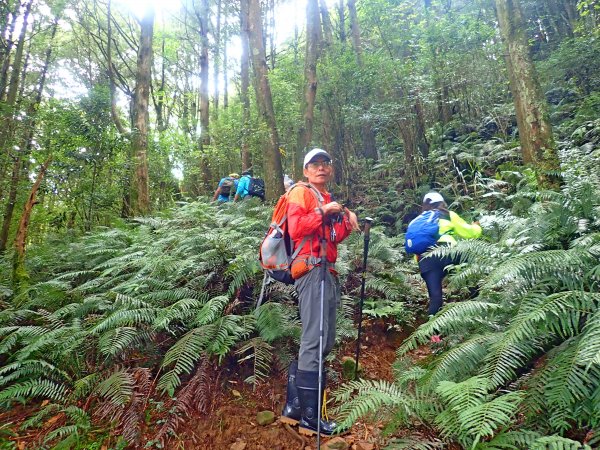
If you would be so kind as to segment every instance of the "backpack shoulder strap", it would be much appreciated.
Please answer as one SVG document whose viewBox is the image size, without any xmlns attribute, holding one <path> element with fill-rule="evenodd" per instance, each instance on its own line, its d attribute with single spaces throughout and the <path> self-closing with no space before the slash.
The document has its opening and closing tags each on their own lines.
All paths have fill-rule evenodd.
<svg viewBox="0 0 600 450">
<path fill-rule="evenodd" d="M 317 201 L 319 207 L 323 205 L 324 203 L 324 199 L 322 195 L 319 190 L 309 183 L 303 182 L 298 182 L 292 186 L 288 192 L 289 193 L 290 192 L 297 187 L 301 186 L 309 190 L 313 195 Z"/>
</svg>

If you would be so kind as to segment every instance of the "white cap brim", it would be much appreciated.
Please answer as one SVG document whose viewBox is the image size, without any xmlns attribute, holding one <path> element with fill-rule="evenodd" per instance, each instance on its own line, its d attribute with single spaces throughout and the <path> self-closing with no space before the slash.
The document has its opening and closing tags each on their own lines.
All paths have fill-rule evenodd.
<svg viewBox="0 0 600 450">
<path fill-rule="evenodd" d="M 304 159 L 303 167 L 306 168 L 308 164 L 309 163 L 316 157 L 320 155 L 324 156 L 330 160 L 331 162 L 331 157 L 325 150 L 317 148 L 310 150 L 305 156 Z"/>
<path fill-rule="evenodd" d="M 423 203 L 425 203 L 429 200 L 430 203 L 446 202 L 445 201 L 441 194 L 440 194 L 436 192 L 431 192 L 427 194 L 426 194 L 424 198 L 423 199 Z"/>
</svg>

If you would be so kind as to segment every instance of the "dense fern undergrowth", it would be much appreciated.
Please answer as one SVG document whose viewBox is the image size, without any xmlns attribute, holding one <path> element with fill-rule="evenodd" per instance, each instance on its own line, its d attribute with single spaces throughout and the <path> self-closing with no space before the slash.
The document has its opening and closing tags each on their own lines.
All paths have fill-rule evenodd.
<svg viewBox="0 0 600 450">
<path fill-rule="evenodd" d="M 243 366 L 248 383 L 264 383 L 275 368 L 284 369 L 297 350 L 300 327 L 292 288 L 274 283 L 267 287 L 268 301 L 255 310 L 262 279 L 256 252 L 270 218 L 271 208 L 251 202 L 218 206 L 201 201 L 180 204 L 162 215 L 77 237 L 59 236 L 29 250 L 28 269 L 32 279 L 27 287 L 12 291 L 8 258 L 0 263 L 0 406 L 4 411 L 26 403 L 30 418 L 19 426 L 22 431 L 41 428 L 37 448 L 71 448 L 82 442 L 106 439 L 114 446 L 163 446 L 189 414 L 206 412 L 215 367 L 232 364 Z M 462 185 L 437 183 L 454 207 L 468 217 L 473 206 L 479 214 L 485 237 L 444 250 L 462 259 L 452 270 L 447 291 L 451 300 L 440 313 L 416 329 L 398 350 L 394 382 L 367 379 L 345 384 L 335 394 L 344 425 L 364 416 L 388 420 L 388 432 L 426 427 L 435 430 L 438 440 L 424 441 L 421 433 L 393 440 L 389 448 L 442 448 L 450 442 L 471 449 L 589 449 L 600 445 L 600 184 L 599 122 L 589 122 L 571 131 L 561 153 L 564 184 L 559 192 L 538 191 L 531 171 L 504 162 L 514 145 L 492 142 L 462 150 L 440 148 L 439 155 L 469 162 L 473 173 L 462 177 Z M 423 288 L 413 261 L 402 251 L 403 238 L 398 225 L 373 229 L 370 251 L 365 313 L 397 328 L 412 324 L 424 308 Z M 338 327 L 338 341 L 356 338 L 353 314 L 356 310 L 363 241 L 355 234 L 340 247 L 339 270 L 344 288 Z M 428 342 L 434 333 L 443 337 L 431 357 L 414 363 L 410 352 Z M 394 206 L 364 203 L 361 208 L 386 217 Z M 382 180 L 394 196 L 399 194 L 380 174 L 390 168 L 373 167 L 375 184 Z M 419 198 L 420 192 L 402 192 L 399 199 Z"/>
<path fill-rule="evenodd" d="M 437 253 L 461 257 L 461 264 L 453 268 L 449 281 L 450 291 L 471 299 L 447 304 L 442 311 L 418 328 L 399 348 L 394 382 L 362 380 L 346 384 L 336 394 L 345 426 L 360 417 L 371 416 L 389 419 L 389 430 L 418 426 L 432 427 L 440 433 L 440 440 L 424 441 L 421 434 L 398 439 L 388 448 L 437 449 L 449 442 L 457 442 L 466 449 L 587 449 L 600 447 L 600 177 L 600 150 L 596 139 L 589 143 L 598 125 L 590 123 L 573 131 L 574 141 L 565 144 L 561 154 L 564 183 L 560 192 L 537 192 L 522 181 L 508 189 L 490 189 L 481 196 L 497 206 L 480 217 L 485 237 L 475 241 L 464 241 L 452 249 L 437 249 Z M 428 341 L 433 334 L 441 334 L 442 340 L 432 356 L 416 363 L 410 357 L 411 351 Z M 585 135 L 589 140 L 578 148 L 572 144 Z"/>
<path fill-rule="evenodd" d="M 37 427 L 53 416 L 61 417 L 39 443 L 40 447 L 68 447 L 89 437 L 93 424 L 102 424 L 125 445 L 162 445 L 175 431 L 179 423 L 193 411 L 205 412 L 210 389 L 208 376 L 211 366 L 235 363 L 247 366 L 249 384 L 265 380 L 274 366 L 285 368 L 297 350 L 300 331 L 292 288 L 275 283 L 267 286 L 267 302 L 254 309 L 263 278 L 256 252 L 270 219 L 272 208 L 249 202 L 216 206 L 200 201 L 182 205 L 160 217 L 137 220 L 129 226 L 98 231 L 67 243 L 64 237 L 32 250 L 28 268 L 33 277 L 30 286 L 17 294 L 10 291 L 8 278 L 0 281 L 1 308 L 0 317 L 0 407 L 7 409 L 21 402 L 40 406 L 22 428 Z M 379 317 L 393 314 L 402 322 L 411 318 L 402 301 L 408 292 L 403 266 L 398 267 L 400 240 L 387 238 L 375 229 L 371 251 L 372 268 L 380 275 L 369 277 L 368 313 Z M 360 238 L 352 237 L 340 248 L 341 260 L 337 268 L 345 282 L 346 289 L 339 321 L 339 340 L 355 337 L 356 331 L 352 321 L 362 248 Z M 143 439 L 143 428 L 150 413 L 161 418 L 150 441 Z"/>
</svg>

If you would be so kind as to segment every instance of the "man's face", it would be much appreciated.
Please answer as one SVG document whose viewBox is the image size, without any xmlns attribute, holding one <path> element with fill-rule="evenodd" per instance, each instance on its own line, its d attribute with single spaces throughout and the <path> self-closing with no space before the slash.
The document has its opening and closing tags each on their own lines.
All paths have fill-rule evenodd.
<svg viewBox="0 0 600 450">
<path fill-rule="evenodd" d="M 314 184 L 320 185 L 325 184 L 330 180 L 333 173 L 333 169 L 330 160 L 324 156 L 317 156 L 305 167 L 303 172 L 309 183 Z"/>
</svg>

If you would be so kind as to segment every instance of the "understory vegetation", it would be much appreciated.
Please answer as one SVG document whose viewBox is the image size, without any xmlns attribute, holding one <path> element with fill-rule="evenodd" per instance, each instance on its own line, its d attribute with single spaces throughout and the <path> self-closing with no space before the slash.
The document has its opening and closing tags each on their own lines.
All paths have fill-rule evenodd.
<svg viewBox="0 0 600 450">
<path fill-rule="evenodd" d="M 504 207 L 484 213 L 480 220 L 486 232 L 483 240 L 461 242 L 453 249 L 439 249 L 434 252 L 460 257 L 462 263 L 455 267 L 450 277 L 450 288 L 468 298 L 470 287 L 477 287 L 478 293 L 470 299 L 448 304 L 443 310 L 417 329 L 399 348 L 395 382 L 362 380 L 349 383 L 337 392 L 336 398 L 342 405 L 339 410 L 348 426 L 358 418 L 373 413 L 386 414 L 393 427 L 421 424 L 440 429 L 440 441 L 424 442 L 418 438 L 399 440 L 389 448 L 443 448 L 443 442 L 456 441 L 465 448 L 480 449 L 520 448 L 595 448 L 600 442 L 600 291 L 600 179 L 598 175 L 599 148 L 590 153 L 571 148 L 563 150 L 564 184 L 560 192 L 522 190 L 508 196 L 500 195 L 513 206 L 525 200 L 531 205 L 519 215 Z M 441 334 L 443 340 L 434 355 L 416 364 L 410 359 L 410 351 L 427 342 L 433 334 Z"/>
<path fill-rule="evenodd" d="M 257 254 L 276 202 L 284 190 L 284 173 L 296 181 L 302 179 L 304 154 L 311 148 L 325 148 L 332 157 L 332 196 L 362 217 L 374 217 L 366 273 L 365 323 L 370 331 L 407 336 L 397 350 L 393 379 L 377 379 L 366 371 L 355 382 L 331 372 L 333 406 L 342 427 L 356 423 L 385 424 L 384 434 L 368 436 L 386 449 L 586 450 L 600 447 L 600 0 L 199 0 L 146 3 L 141 16 L 128 0 L 0 0 L 0 418 L 0 449 L 82 449 L 169 448 L 192 418 L 210 415 L 211 401 L 228 388 L 223 374 L 237 373 L 254 390 L 280 378 L 297 353 L 301 330 L 294 288 L 274 282 L 265 285 L 266 302 L 256 307 L 264 282 Z M 460 258 L 446 279 L 444 308 L 432 318 L 426 317 L 427 294 L 416 263 L 403 249 L 405 227 L 420 211 L 423 195 L 433 190 L 442 193 L 452 211 L 483 226 L 483 237 L 433 252 Z M 337 266 L 342 287 L 336 347 L 327 364 L 336 368 L 350 345 L 355 344 L 363 267 L 363 237 L 355 233 L 340 245 Z M 264 181 L 266 201 L 210 202 L 221 179 L 250 169 Z M 305 22 L 285 22 L 302 8 Z M 288 38 L 280 43 L 278 34 L 287 27 Z"/>
<path fill-rule="evenodd" d="M 267 286 L 268 301 L 255 310 L 262 277 L 256 254 L 272 209 L 254 202 L 216 206 L 199 201 L 181 204 L 161 215 L 78 237 L 58 236 L 33 250 L 29 260 L 30 284 L 13 293 L 8 277 L 1 279 L 0 350 L 4 360 L 0 373 L 0 397 L 3 407 L 34 401 L 38 406 L 23 428 L 37 428 L 50 416 L 60 416 L 38 445 L 64 448 L 92 437 L 93 424 L 103 423 L 123 443 L 141 445 L 142 430 L 153 424 L 156 434 L 147 444 L 161 446 L 189 413 L 205 411 L 211 366 L 231 363 L 249 366 L 248 383 L 264 383 L 275 366 L 284 369 L 297 347 L 299 328 L 292 289 L 276 283 Z M 444 442 L 457 442 L 466 448 L 580 448 L 583 441 L 589 449 L 598 443 L 600 391 L 600 293 L 600 209 L 599 148 L 583 144 L 562 149 L 563 185 L 560 191 L 539 191 L 526 169 L 501 174 L 517 181 L 483 180 L 478 198 L 457 197 L 454 207 L 477 205 L 476 212 L 468 207 L 464 214 L 477 215 L 485 231 L 481 240 L 461 242 L 455 249 L 435 250 L 461 256 L 462 263 L 454 268 L 448 282 L 451 301 L 438 315 L 423 324 L 399 347 L 395 382 L 366 379 L 344 384 L 335 395 L 345 425 L 372 414 L 389 419 L 388 432 L 417 425 L 439 430 L 439 440 L 429 442 L 409 437 L 396 440 L 389 448 L 442 448 Z M 366 313 L 398 327 L 411 325 L 424 305 L 415 265 L 401 250 L 403 239 L 392 226 L 374 228 L 368 267 Z M 353 236 L 341 247 L 338 267 L 345 290 L 338 328 L 338 341 L 355 338 L 353 312 L 357 303 L 362 246 L 360 236 Z M 427 342 L 434 333 L 443 336 L 432 357 L 413 363 L 410 351 Z M 598 123 L 586 124 L 574 130 L 573 135 L 599 135 Z"/>
<path fill-rule="evenodd" d="M 1 353 L 5 358 L 0 373 L 0 401 L 4 407 L 45 398 L 36 414 L 22 426 L 26 428 L 40 426 L 48 417 L 61 415 L 40 446 L 63 438 L 62 447 L 84 438 L 94 420 L 111 424 L 111 430 L 129 444 L 139 445 L 147 409 L 167 398 L 168 419 L 158 427 L 154 441 L 160 443 L 172 435 L 178 423 L 194 411 L 203 412 L 210 393 L 208 371 L 213 364 L 225 364 L 230 357 L 251 367 L 248 383 L 264 382 L 274 365 L 286 368 L 297 347 L 300 331 L 292 288 L 271 284 L 267 289 L 268 302 L 255 309 L 262 278 L 256 252 L 269 220 L 272 208 L 248 202 L 238 205 L 215 206 L 202 201 L 181 205 L 160 217 L 136 220 L 130 225 L 97 232 L 71 242 L 61 238 L 32 254 L 30 272 L 35 275 L 29 287 L 14 296 L 6 284 L 2 285 L 3 301 L 0 316 Z M 371 255 L 372 265 L 383 275 L 370 277 L 368 287 L 374 297 L 372 314 L 389 315 L 389 307 L 405 321 L 411 318 L 400 302 L 407 292 L 402 269 L 394 263 L 399 259 L 398 240 L 391 239 L 375 232 Z M 340 249 L 343 257 L 338 269 L 348 288 L 339 317 L 339 340 L 351 338 L 357 333 L 351 321 L 355 297 L 351 297 L 362 250 L 358 237 L 352 239 Z"/>
</svg>

